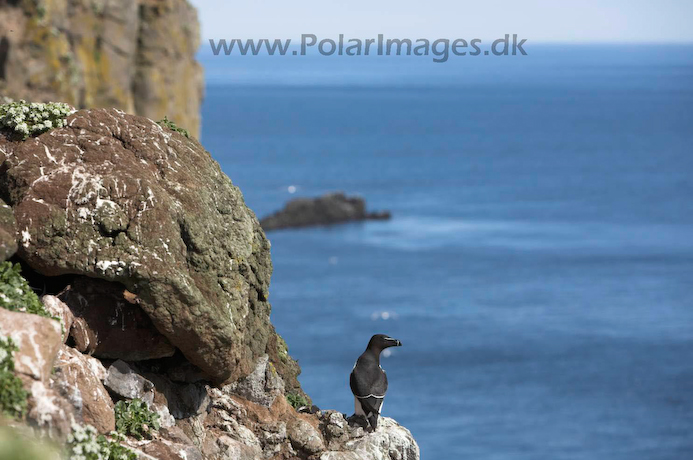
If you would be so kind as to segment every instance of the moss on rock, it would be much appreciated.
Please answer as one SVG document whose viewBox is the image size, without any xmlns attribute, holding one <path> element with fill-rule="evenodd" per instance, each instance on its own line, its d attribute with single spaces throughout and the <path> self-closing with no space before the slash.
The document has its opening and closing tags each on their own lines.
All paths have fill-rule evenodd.
<svg viewBox="0 0 693 460">
<path fill-rule="evenodd" d="M 19 350 L 10 337 L 0 337 L 0 413 L 13 418 L 21 418 L 26 414 L 28 393 L 24 389 L 21 379 L 14 375 L 14 352 Z"/>
</svg>

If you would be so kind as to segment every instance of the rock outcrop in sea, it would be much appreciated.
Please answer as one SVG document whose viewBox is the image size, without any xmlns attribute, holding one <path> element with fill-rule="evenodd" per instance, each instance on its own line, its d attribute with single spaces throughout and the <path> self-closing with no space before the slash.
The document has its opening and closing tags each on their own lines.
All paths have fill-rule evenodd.
<svg viewBox="0 0 693 460">
<path fill-rule="evenodd" d="M 128 436 L 103 438 L 98 442 L 127 447 L 142 458 L 175 459 L 206 459 L 419 460 L 419 449 L 409 431 L 389 418 L 383 418 L 376 433 L 366 433 L 360 424 L 333 410 L 297 410 L 300 405 L 311 406 L 297 379 L 300 369 L 270 322 L 269 286 L 272 269 L 269 243 L 253 212 L 245 204 L 242 194 L 197 141 L 144 118 L 113 109 L 81 110 L 67 117 L 66 126 L 23 141 L 0 134 L 0 257 L 22 266 L 22 275 L 41 296 L 41 317 L 18 300 L 33 295 L 13 278 L 12 297 L 0 295 L 0 312 L 0 339 L 12 338 L 12 345 L 1 350 L 4 363 L 13 358 L 13 369 L 0 371 L 20 381 L 12 396 L 26 398 L 13 406 L 16 416 L 1 423 L 73 446 L 90 435 L 85 424 L 105 435 L 116 428 Z M 122 424 L 123 413 L 146 418 L 147 422 Z"/>
<path fill-rule="evenodd" d="M 360 197 L 350 197 L 341 192 L 334 192 L 315 198 L 299 198 L 289 201 L 282 210 L 261 219 L 260 224 L 265 231 L 281 229 L 331 225 L 355 221 L 372 220 L 389 220 L 391 216 L 389 211 L 367 212 L 365 200 Z"/>
<path fill-rule="evenodd" d="M 167 117 L 198 136 L 200 120 L 199 110 L 203 94 L 203 70 L 194 57 L 200 45 L 197 11 L 186 0 L 18 0 L 0 2 L 0 96 L 36 101 L 64 101 L 78 108 L 112 107 L 158 120 Z"/>
</svg>

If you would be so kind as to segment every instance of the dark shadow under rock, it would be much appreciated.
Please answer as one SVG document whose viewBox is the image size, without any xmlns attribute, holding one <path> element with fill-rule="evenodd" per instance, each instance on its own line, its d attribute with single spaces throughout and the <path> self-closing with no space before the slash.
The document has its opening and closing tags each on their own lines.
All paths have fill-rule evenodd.
<svg viewBox="0 0 693 460">
<path fill-rule="evenodd" d="M 210 401 L 207 391 L 206 385 L 202 383 L 176 383 L 161 375 L 147 372 L 143 372 L 142 375 L 154 384 L 155 391 L 154 402 L 166 405 L 171 415 L 176 419 L 183 419 L 204 413 L 208 408 Z"/>
<path fill-rule="evenodd" d="M 76 321 L 71 334 L 76 345 L 82 352 L 93 352 L 94 356 L 106 359 L 121 359 L 127 361 L 138 361 L 172 356 L 176 350 L 165 337 L 157 331 L 149 317 L 139 306 L 137 298 L 117 283 L 85 277 L 78 277 L 73 280 L 72 284 L 59 295 L 60 299 L 67 304 L 76 319 L 80 318 L 84 321 Z"/>
</svg>

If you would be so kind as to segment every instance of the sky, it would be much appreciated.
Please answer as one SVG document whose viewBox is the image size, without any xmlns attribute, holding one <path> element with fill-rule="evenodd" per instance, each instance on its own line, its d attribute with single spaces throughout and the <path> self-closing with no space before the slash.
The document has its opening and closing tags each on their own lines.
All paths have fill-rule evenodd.
<svg viewBox="0 0 693 460">
<path fill-rule="evenodd" d="M 583 43 L 606 42 L 624 43 L 663 42 L 693 42 L 693 0 L 424 0 L 301 0 L 297 3 L 280 0 L 229 1 L 225 0 L 189 0 L 198 8 L 202 24 L 202 39 L 298 38 L 303 34 L 315 34 L 319 39 L 336 37 L 341 33 L 347 38 L 367 39 L 383 33 L 387 38 L 467 39 L 478 38 L 484 40 L 499 38 L 506 34 L 516 34 L 534 43 L 550 42 L 563 43 L 568 42 Z"/>
</svg>

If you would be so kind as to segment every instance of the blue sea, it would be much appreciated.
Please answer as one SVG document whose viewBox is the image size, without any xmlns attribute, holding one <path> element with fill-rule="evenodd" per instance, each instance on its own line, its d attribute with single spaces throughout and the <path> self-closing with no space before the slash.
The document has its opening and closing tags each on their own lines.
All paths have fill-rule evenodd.
<svg viewBox="0 0 693 460">
<path fill-rule="evenodd" d="M 414 57 L 213 56 L 206 50 L 199 54 L 208 75 L 201 140 L 260 217 L 279 209 L 289 199 L 339 190 L 365 197 L 371 210 L 392 210 L 393 220 L 269 233 L 274 269 L 270 290 L 273 322 L 302 368 L 301 384 L 319 407 L 354 413 L 347 376 L 373 333 L 386 333 L 404 342 L 381 363 L 391 381 L 383 412 L 409 428 L 420 445 L 423 460 L 684 460 L 693 458 L 693 45 L 527 45 L 528 56 L 457 57 L 441 64 Z"/>
</svg>

